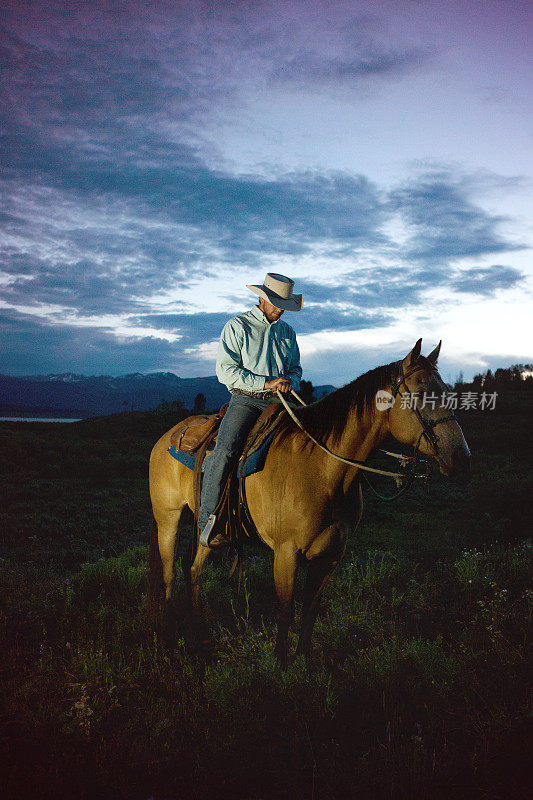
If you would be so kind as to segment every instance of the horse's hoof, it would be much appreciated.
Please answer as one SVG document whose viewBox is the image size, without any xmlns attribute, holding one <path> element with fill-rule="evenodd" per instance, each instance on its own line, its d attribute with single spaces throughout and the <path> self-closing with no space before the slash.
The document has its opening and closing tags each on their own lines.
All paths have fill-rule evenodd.
<svg viewBox="0 0 533 800">
<path fill-rule="evenodd" d="M 175 647 L 177 643 L 177 625 L 170 623 L 166 623 L 162 628 L 159 635 L 163 644 L 167 647 L 171 649 Z"/>
<path fill-rule="evenodd" d="M 313 671 L 314 666 L 313 665 L 313 661 L 311 657 L 310 651 L 302 649 L 296 649 L 295 655 L 295 659 L 303 659 L 306 671 L 310 672 Z"/>
<path fill-rule="evenodd" d="M 164 646 L 168 649 L 172 649 L 176 646 L 177 640 L 176 635 L 171 633 L 162 633 L 161 640 Z"/>
</svg>

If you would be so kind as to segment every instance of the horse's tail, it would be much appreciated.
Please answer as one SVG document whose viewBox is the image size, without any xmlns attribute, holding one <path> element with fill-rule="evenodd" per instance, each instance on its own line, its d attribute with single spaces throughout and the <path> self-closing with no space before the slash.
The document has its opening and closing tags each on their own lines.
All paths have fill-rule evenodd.
<svg viewBox="0 0 533 800">
<path fill-rule="evenodd" d="M 149 549 L 149 582 L 148 613 L 151 620 L 155 622 L 159 619 L 159 616 L 164 607 L 165 591 L 163 576 L 163 566 L 159 550 L 158 539 L 158 530 L 155 518 L 153 518 L 151 529 Z"/>
</svg>

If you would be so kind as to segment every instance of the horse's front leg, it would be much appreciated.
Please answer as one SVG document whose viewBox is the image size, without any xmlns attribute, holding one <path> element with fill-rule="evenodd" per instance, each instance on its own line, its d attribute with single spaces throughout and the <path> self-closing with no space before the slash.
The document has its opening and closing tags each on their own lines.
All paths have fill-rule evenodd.
<svg viewBox="0 0 533 800">
<path fill-rule="evenodd" d="M 191 565 L 183 564 L 189 611 L 191 616 L 192 627 L 190 631 L 190 644 L 194 647 L 199 645 L 203 651 L 211 645 L 211 640 L 203 608 L 201 593 L 201 577 L 205 563 L 211 552 L 211 548 L 200 545 L 195 525 L 193 532 L 196 543 L 196 551 Z"/>
<path fill-rule="evenodd" d="M 187 584 L 190 606 L 194 616 L 197 621 L 203 619 L 203 612 L 201 598 L 201 577 L 205 563 L 211 552 L 211 548 L 200 545 L 197 536 L 197 547 L 195 556 L 192 564 L 190 568 L 190 579 Z"/>
<path fill-rule="evenodd" d="M 298 565 L 298 552 L 293 542 L 287 542 L 274 548 L 274 577 L 276 592 L 279 603 L 277 618 L 278 627 L 275 653 L 283 668 L 287 662 L 287 646 L 288 632 L 294 618 L 294 588 Z"/>
<path fill-rule="evenodd" d="M 313 629 L 319 609 L 323 590 L 328 580 L 338 563 L 344 551 L 346 538 L 341 523 L 336 523 L 321 534 L 306 554 L 309 560 L 305 584 L 300 635 L 296 655 L 304 655 L 307 661 L 309 659 Z M 323 549 L 319 549 L 322 545 Z"/>
</svg>

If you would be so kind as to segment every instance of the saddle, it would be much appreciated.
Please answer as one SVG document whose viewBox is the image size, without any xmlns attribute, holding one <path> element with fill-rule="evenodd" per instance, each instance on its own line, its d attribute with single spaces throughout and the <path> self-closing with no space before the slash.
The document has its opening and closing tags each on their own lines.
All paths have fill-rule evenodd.
<svg viewBox="0 0 533 800">
<path fill-rule="evenodd" d="M 245 441 L 243 452 L 239 460 L 234 466 L 228 478 L 215 512 L 217 520 L 213 536 L 220 532 L 226 541 L 236 543 L 241 529 L 249 538 L 256 537 L 256 530 L 247 508 L 241 466 L 248 457 L 258 450 L 277 425 L 286 412 L 280 403 L 271 403 L 260 415 Z M 195 518 L 197 523 L 201 494 L 203 465 L 207 454 L 214 448 L 220 423 L 227 409 L 227 403 L 217 414 L 193 416 L 185 419 L 177 430 L 171 435 L 171 444 L 187 453 L 195 453 L 193 480 Z"/>
<path fill-rule="evenodd" d="M 179 449 L 188 454 L 196 452 L 204 444 L 206 440 L 210 438 L 212 433 L 217 431 L 221 421 L 225 414 L 229 404 L 225 403 L 216 414 L 191 416 L 185 419 L 180 426 L 171 436 L 171 443 L 177 450 Z"/>
</svg>

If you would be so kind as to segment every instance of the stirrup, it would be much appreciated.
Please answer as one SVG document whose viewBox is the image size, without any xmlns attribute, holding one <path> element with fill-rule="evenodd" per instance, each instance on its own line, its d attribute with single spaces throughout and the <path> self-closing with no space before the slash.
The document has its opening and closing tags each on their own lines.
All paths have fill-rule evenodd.
<svg viewBox="0 0 533 800">
<path fill-rule="evenodd" d="M 201 534 L 200 539 L 200 544 L 205 547 L 209 547 L 209 540 L 216 522 L 216 514 L 211 514 L 208 518 L 208 520 Z"/>
</svg>

